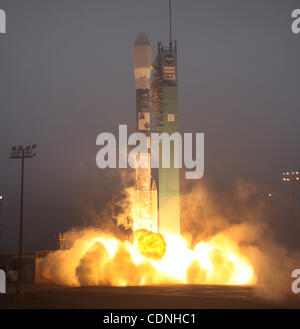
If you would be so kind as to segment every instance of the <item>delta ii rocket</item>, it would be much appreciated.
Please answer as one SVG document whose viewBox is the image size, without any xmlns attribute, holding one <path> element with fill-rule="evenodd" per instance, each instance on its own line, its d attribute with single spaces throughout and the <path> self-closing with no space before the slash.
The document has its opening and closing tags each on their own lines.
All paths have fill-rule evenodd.
<svg viewBox="0 0 300 329">
<path fill-rule="evenodd" d="M 146 34 L 140 33 L 137 38 L 134 45 L 134 72 L 136 83 L 136 118 L 137 132 L 144 133 L 147 137 L 147 153 L 141 154 L 139 155 L 141 160 L 147 162 L 147 168 L 136 167 L 135 178 L 135 185 L 133 231 L 140 229 L 146 229 L 153 232 L 158 232 L 157 196 L 157 190 L 155 181 L 151 175 L 151 151 L 150 134 L 151 130 L 150 113 L 150 89 L 151 67 L 151 46 Z"/>
<path fill-rule="evenodd" d="M 143 160 L 142 164 L 148 163 L 147 168 L 136 168 L 136 175 L 134 215 L 133 224 L 133 230 L 145 229 L 165 235 L 172 235 L 176 236 L 180 235 L 180 196 L 179 169 L 174 166 L 174 162 L 175 144 L 170 145 L 170 168 L 163 168 L 161 159 L 167 152 L 162 146 L 161 140 L 159 146 L 158 191 L 154 180 L 151 175 L 151 140 L 150 135 L 152 131 L 156 133 L 172 135 L 174 133 L 178 132 L 177 69 L 177 52 L 176 41 L 172 42 L 171 35 L 169 44 L 165 45 L 161 42 L 158 43 L 158 52 L 153 64 L 151 66 L 151 47 L 147 36 L 142 32 L 137 38 L 134 47 L 134 71 L 136 83 L 136 103 L 137 131 L 146 135 L 148 143 L 147 153 L 140 153 L 139 155 Z M 153 71 L 152 78 L 150 72 Z M 150 100 L 150 93 L 152 96 Z"/>
</svg>

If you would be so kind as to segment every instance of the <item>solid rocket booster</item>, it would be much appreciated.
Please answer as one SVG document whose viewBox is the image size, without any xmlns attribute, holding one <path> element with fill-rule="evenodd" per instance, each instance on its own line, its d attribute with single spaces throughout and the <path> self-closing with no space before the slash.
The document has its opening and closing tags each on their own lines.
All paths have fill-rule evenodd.
<svg viewBox="0 0 300 329">
<path fill-rule="evenodd" d="M 140 33 L 135 41 L 134 50 L 134 71 L 136 83 L 136 106 L 137 128 L 137 132 L 143 133 L 147 136 L 148 146 L 147 153 L 140 154 L 140 158 L 147 162 L 147 168 L 136 168 L 135 197 L 133 230 L 146 229 L 155 232 L 158 230 L 157 219 L 157 191 L 155 182 L 151 177 L 151 167 L 150 122 L 150 87 L 151 65 L 151 47 L 148 38 L 145 33 Z"/>
</svg>

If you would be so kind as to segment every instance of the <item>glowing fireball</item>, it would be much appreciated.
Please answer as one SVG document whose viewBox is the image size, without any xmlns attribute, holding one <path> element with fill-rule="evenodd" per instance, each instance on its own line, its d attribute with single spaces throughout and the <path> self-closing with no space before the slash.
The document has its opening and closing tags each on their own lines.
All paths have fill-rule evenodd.
<svg viewBox="0 0 300 329">
<path fill-rule="evenodd" d="M 166 243 L 163 236 L 160 234 L 149 231 L 144 229 L 141 229 L 134 232 L 134 236 L 135 246 L 140 254 L 148 258 L 158 261 L 162 259 L 166 251 Z"/>
</svg>

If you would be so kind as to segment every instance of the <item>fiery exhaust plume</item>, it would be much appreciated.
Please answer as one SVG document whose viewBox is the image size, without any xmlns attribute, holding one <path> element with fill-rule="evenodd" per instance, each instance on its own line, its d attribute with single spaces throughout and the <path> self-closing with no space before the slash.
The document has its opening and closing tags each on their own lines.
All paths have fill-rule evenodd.
<svg viewBox="0 0 300 329">
<path fill-rule="evenodd" d="M 261 190 L 253 184 L 238 182 L 229 193 L 222 193 L 215 190 L 211 191 L 209 186 L 199 185 L 187 186 L 181 196 L 182 236 L 163 236 L 144 230 L 139 230 L 129 239 L 118 228 L 125 225 L 132 216 L 134 205 L 133 188 L 125 188 L 132 183 L 124 174 L 125 181 L 120 195 L 100 213 L 92 216 L 95 227 L 78 230 L 73 229 L 65 234 L 67 249 L 56 251 L 41 260 L 38 267 L 39 281 L 51 282 L 60 285 L 78 286 L 83 285 L 110 285 L 115 286 L 169 284 L 213 284 L 232 285 L 255 284 L 254 292 L 260 296 L 271 299 L 282 299 L 290 290 L 290 270 L 297 267 L 297 254 L 286 249 L 275 240 L 271 230 L 277 208 L 260 198 Z"/>
<path fill-rule="evenodd" d="M 91 229 L 78 233 L 70 249 L 57 251 L 47 256 L 40 264 L 40 272 L 43 278 L 56 284 L 71 285 L 113 285 L 117 286 L 178 283 L 184 283 L 201 284 L 205 283 L 214 284 L 248 284 L 256 282 L 252 266 L 248 260 L 240 254 L 238 245 L 222 235 L 217 236 L 209 241 L 200 243 L 192 250 L 187 247 L 187 243 L 183 238 L 169 236 L 164 239 L 161 235 L 144 230 L 136 232 L 134 242 L 123 241 Z"/>
</svg>

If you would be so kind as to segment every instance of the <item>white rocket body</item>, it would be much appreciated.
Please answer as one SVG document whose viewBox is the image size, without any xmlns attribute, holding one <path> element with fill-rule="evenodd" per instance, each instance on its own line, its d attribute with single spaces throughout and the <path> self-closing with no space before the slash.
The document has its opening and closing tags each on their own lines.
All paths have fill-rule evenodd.
<svg viewBox="0 0 300 329">
<path fill-rule="evenodd" d="M 135 42 L 134 49 L 134 71 L 136 83 L 136 89 L 150 89 L 151 64 L 151 47 L 149 41 L 147 37 L 144 33 L 140 33 Z"/>
<path fill-rule="evenodd" d="M 150 136 L 150 87 L 151 65 L 151 48 L 150 43 L 147 37 L 143 32 L 137 38 L 134 47 L 134 71 L 136 83 L 136 104 L 137 126 L 137 132 L 143 133 L 147 136 L 148 144 L 148 148 L 147 153 L 140 154 L 140 158 L 147 164 L 147 168 L 136 168 L 135 200 L 134 209 L 134 217 L 133 230 L 146 229 L 155 232 L 158 230 L 157 219 L 157 191 L 155 182 L 151 179 Z"/>
</svg>

